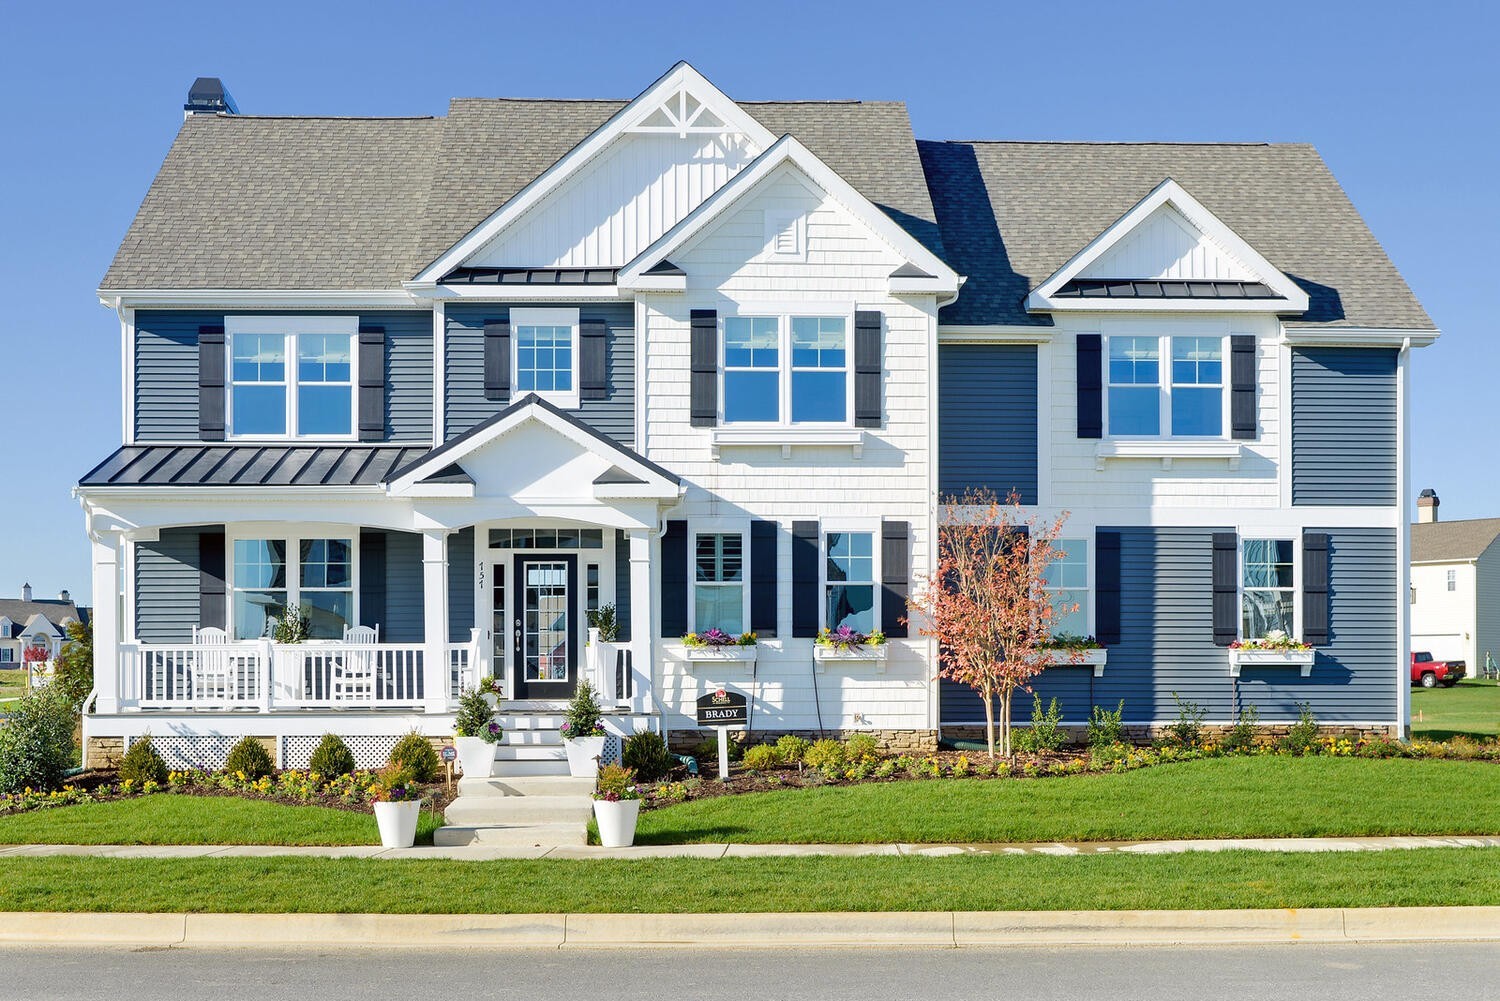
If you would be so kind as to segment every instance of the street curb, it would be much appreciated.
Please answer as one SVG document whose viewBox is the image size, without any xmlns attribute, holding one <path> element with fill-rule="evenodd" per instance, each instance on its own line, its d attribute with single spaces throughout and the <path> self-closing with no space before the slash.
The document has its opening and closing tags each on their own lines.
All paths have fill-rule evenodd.
<svg viewBox="0 0 1500 1001">
<path fill-rule="evenodd" d="M 656 945 L 803 948 L 836 947 L 907 947 L 950 948 L 1019 946 L 1240 945 L 1296 943 L 1500 942 L 1500 907 L 1452 907 L 1143 911 L 881 912 L 862 913 L 401 915 L 397 914 L 193 914 L 0 912 L 0 946 L 99 945 L 211 948 L 272 946 L 355 947 L 417 947 L 614 948 Z"/>
</svg>

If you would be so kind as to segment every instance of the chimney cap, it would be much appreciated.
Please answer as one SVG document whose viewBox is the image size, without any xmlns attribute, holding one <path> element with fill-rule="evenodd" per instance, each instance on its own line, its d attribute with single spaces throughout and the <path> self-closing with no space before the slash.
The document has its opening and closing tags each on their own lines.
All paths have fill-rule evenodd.
<svg viewBox="0 0 1500 1001">
<path fill-rule="evenodd" d="M 65 588 L 59 591 L 59 600 L 66 602 L 71 600 L 70 591 Z"/>
<path fill-rule="evenodd" d="M 189 88 L 187 102 L 183 107 L 186 115 L 219 113 L 238 114 L 238 109 L 232 97 L 219 77 L 198 77 Z"/>
<path fill-rule="evenodd" d="M 1424 488 L 1419 495 L 1419 504 L 1423 501 L 1427 501 L 1435 505 L 1440 503 L 1440 499 L 1433 488 Z"/>
</svg>

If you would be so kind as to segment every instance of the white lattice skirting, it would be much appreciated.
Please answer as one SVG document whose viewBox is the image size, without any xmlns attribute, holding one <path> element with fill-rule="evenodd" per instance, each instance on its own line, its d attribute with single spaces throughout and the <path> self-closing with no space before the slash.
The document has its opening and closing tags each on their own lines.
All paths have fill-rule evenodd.
<svg viewBox="0 0 1500 1001">
<path fill-rule="evenodd" d="M 192 768 L 214 770 L 223 769 L 230 750 L 239 738 L 227 736 L 205 735 L 190 736 L 150 736 L 150 743 L 170 769 L 181 770 Z M 136 741 L 143 738 L 133 737 L 126 740 L 126 749 Z"/>
<path fill-rule="evenodd" d="M 382 768 L 387 764 L 391 750 L 402 737 L 398 735 L 364 735 L 358 736 L 340 735 L 354 756 L 357 768 L 370 769 Z M 309 767 L 311 755 L 321 741 L 322 736 L 282 736 L 281 743 L 280 768 L 305 769 Z"/>
</svg>

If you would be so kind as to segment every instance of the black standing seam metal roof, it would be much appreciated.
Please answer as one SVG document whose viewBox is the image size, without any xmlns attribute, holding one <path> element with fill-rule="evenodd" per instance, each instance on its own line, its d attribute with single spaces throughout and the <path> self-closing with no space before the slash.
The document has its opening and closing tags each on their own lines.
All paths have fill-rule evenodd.
<svg viewBox="0 0 1500 1001">
<path fill-rule="evenodd" d="M 356 446 L 352 445 L 139 445 L 122 447 L 81 478 L 80 487 L 157 486 L 194 487 L 211 486 L 373 486 L 381 484 L 391 471 L 427 453 L 426 447 L 403 445 Z"/>
<path fill-rule="evenodd" d="M 1074 279 L 1067 282 L 1054 294 L 1054 298 L 1154 298 L 1177 299 L 1281 299 L 1280 295 L 1262 282 L 1207 280 L 1109 279 Z"/>
<path fill-rule="evenodd" d="M 440 279 L 440 284 L 561 285 L 609 286 L 616 282 L 617 268 L 535 268 L 513 267 L 458 267 L 449 272 Z"/>
<path fill-rule="evenodd" d="M 678 476 L 611 438 L 532 392 L 521 397 L 499 412 L 481 422 L 460 435 L 400 466 L 386 476 L 387 481 L 398 479 L 417 466 L 436 458 L 459 450 L 470 441 L 523 408 L 535 406 L 547 411 L 569 423 L 616 452 L 642 464 L 674 484 L 681 484 Z"/>
</svg>

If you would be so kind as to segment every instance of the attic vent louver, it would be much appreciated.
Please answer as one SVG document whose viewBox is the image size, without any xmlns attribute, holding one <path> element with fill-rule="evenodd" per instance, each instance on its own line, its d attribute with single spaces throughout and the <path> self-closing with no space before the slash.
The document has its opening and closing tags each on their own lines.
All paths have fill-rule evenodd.
<svg viewBox="0 0 1500 1001">
<path fill-rule="evenodd" d="M 238 109 L 227 89 L 218 77 L 198 77 L 190 87 L 184 110 L 184 118 L 197 114 L 238 114 Z"/>
</svg>

